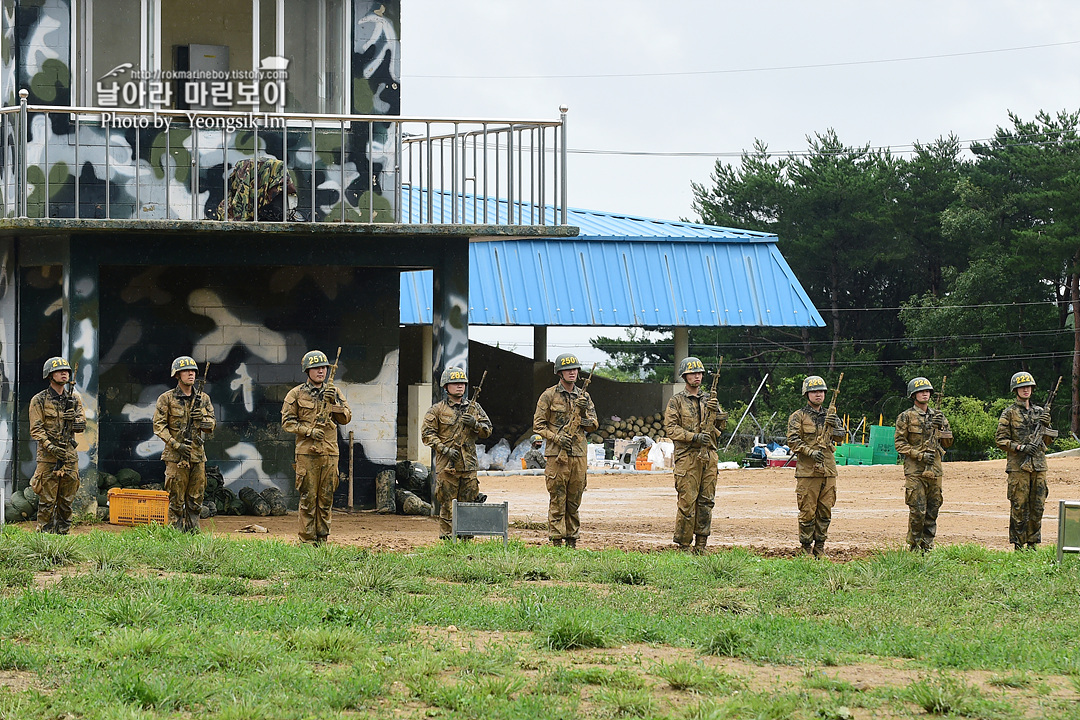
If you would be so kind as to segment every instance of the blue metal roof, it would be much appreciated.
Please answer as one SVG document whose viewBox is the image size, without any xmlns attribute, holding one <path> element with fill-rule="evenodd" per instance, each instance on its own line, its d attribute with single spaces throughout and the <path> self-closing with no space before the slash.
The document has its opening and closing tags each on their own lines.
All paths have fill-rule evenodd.
<svg viewBox="0 0 1080 720">
<path fill-rule="evenodd" d="M 470 243 L 470 325 L 568 326 L 824 326 L 824 322 L 776 246 L 776 235 L 690 223 L 665 221 L 584 210 L 569 210 L 567 223 L 581 227 L 581 236 L 570 239 L 483 240 Z M 432 275 L 430 270 L 401 273 L 401 324 L 430 324 L 432 320 Z M 459 209 L 458 222 L 484 222 L 483 216 Z M 489 222 L 496 222 L 493 210 L 506 211 L 507 203 L 489 201 Z M 545 214 L 554 220 L 554 208 L 548 207 Z"/>
</svg>

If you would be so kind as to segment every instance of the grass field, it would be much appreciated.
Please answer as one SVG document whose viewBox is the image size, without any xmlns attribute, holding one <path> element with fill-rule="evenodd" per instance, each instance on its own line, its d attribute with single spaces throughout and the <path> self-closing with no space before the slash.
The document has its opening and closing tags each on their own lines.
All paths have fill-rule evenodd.
<svg viewBox="0 0 1080 720">
<path fill-rule="evenodd" d="M 1051 548 L 1017 555 L 968 546 L 943 547 L 926 556 L 891 550 L 849 563 L 761 558 L 739 549 L 708 554 L 596 552 L 484 542 L 445 544 L 409 553 L 386 553 L 329 545 L 313 548 L 272 541 L 185 535 L 157 526 L 69 537 L 38 535 L 10 526 L 0 537 L 0 718 L 335 718 L 339 717 L 458 718 L 842 718 L 954 716 L 981 718 L 1080 718 L 1080 574 L 1075 556 L 1057 566 Z"/>
</svg>

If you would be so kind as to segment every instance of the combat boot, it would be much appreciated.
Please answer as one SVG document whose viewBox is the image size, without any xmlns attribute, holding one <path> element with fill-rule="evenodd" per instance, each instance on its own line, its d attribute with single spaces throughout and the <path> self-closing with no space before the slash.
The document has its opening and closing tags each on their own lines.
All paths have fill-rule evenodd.
<svg viewBox="0 0 1080 720">
<path fill-rule="evenodd" d="M 705 555 L 708 536 L 697 535 L 695 540 L 695 544 L 692 552 L 697 555 Z"/>
<path fill-rule="evenodd" d="M 812 553 L 815 558 L 826 558 L 825 547 L 825 543 L 822 541 L 818 541 L 814 543 Z"/>
<path fill-rule="evenodd" d="M 563 539 L 561 538 L 551 538 L 550 541 L 553 546 L 557 547 L 561 547 L 563 544 Z"/>
<path fill-rule="evenodd" d="M 577 538 L 569 537 L 565 539 L 566 546 L 571 549 L 576 549 Z"/>
<path fill-rule="evenodd" d="M 809 543 L 802 543 L 800 547 L 799 554 L 804 555 L 812 555 L 812 545 Z"/>
<path fill-rule="evenodd" d="M 675 548 L 680 552 L 687 552 L 687 553 L 691 551 L 691 547 L 689 544 L 675 543 Z"/>
</svg>

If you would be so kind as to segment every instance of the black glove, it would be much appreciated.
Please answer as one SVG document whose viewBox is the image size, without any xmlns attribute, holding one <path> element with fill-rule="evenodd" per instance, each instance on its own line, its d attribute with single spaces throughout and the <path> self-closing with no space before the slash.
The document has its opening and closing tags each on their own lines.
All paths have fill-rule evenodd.
<svg viewBox="0 0 1080 720">
<path fill-rule="evenodd" d="M 945 426 L 945 416 L 941 413 L 934 413 L 932 419 L 932 426 L 937 430 L 943 430 Z"/>
<path fill-rule="evenodd" d="M 52 454 L 54 454 L 58 459 L 66 464 L 77 459 L 77 451 L 71 447 L 65 447 L 60 444 L 53 444 L 51 448 Z"/>
<path fill-rule="evenodd" d="M 937 453 L 933 451 L 924 451 L 921 455 L 921 460 L 924 464 L 929 465 L 933 465 L 937 458 Z"/>
<path fill-rule="evenodd" d="M 199 421 L 198 426 L 200 429 L 209 431 L 209 430 L 213 429 L 213 421 L 208 417 L 205 416 Z"/>
<path fill-rule="evenodd" d="M 323 400 L 333 405 L 338 403 L 338 393 L 336 387 L 331 385 L 326 385 L 322 391 L 322 396 Z"/>
<path fill-rule="evenodd" d="M 472 429 L 477 426 L 478 422 L 476 417 L 469 413 L 464 413 L 461 418 L 462 422 L 467 428 Z"/>
<path fill-rule="evenodd" d="M 823 450 L 819 449 L 815 449 L 810 456 L 816 463 L 824 463 L 825 459 L 825 454 Z"/>
<path fill-rule="evenodd" d="M 832 427 L 838 429 L 842 426 L 842 422 L 840 418 L 836 413 L 829 411 L 825 417 L 825 422 Z"/>
<path fill-rule="evenodd" d="M 574 400 L 573 404 L 579 411 L 579 412 L 583 414 L 587 412 L 589 400 L 584 394 L 582 394 Z"/>
<path fill-rule="evenodd" d="M 322 441 L 325 437 L 325 432 L 323 428 L 319 427 L 310 427 L 306 433 L 307 436 L 317 441 Z"/>
<path fill-rule="evenodd" d="M 1043 408 L 1040 413 L 1038 420 L 1039 423 L 1045 426 L 1050 426 L 1052 419 L 1050 410 L 1046 408 Z"/>
<path fill-rule="evenodd" d="M 462 457 L 462 454 L 460 450 L 454 447 L 443 445 L 442 448 L 442 452 L 450 462 L 455 463 L 459 461 Z"/>
<path fill-rule="evenodd" d="M 557 443 L 564 449 L 568 451 L 572 449 L 574 441 L 574 439 L 569 433 L 560 433 L 556 439 Z"/>
<path fill-rule="evenodd" d="M 693 441 L 692 441 L 695 446 L 711 446 L 711 438 L 709 434 L 705 433 L 698 433 L 693 436 Z"/>
<path fill-rule="evenodd" d="M 62 416 L 64 421 L 73 423 L 76 419 L 77 415 L 75 409 L 72 407 L 63 411 Z"/>
<path fill-rule="evenodd" d="M 718 400 L 714 395 L 707 400 L 705 408 L 717 414 L 720 410 L 720 406 Z"/>
</svg>

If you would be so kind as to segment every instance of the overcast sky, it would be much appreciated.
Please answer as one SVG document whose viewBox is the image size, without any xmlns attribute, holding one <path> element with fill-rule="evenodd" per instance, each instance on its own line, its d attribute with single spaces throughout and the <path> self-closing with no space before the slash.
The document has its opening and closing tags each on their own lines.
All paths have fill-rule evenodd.
<svg viewBox="0 0 1080 720">
<path fill-rule="evenodd" d="M 807 135 L 834 127 L 844 143 L 894 147 L 898 152 L 953 132 L 962 141 L 988 138 L 1013 112 L 1028 120 L 1038 111 L 1080 110 L 1080 3 L 989 0 L 885 3 L 858 1 L 594 0 L 402 0 L 402 113 L 408 115 L 510 118 L 557 117 L 561 103 L 570 107 L 568 137 L 570 150 L 619 151 L 618 155 L 570 154 L 570 206 L 667 219 L 693 218 L 691 182 L 707 183 L 716 158 L 645 156 L 628 153 L 740 153 L 760 138 L 774 151 L 805 150 Z M 551 330 L 552 356 L 563 341 L 578 345 L 593 332 Z M 530 353 L 531 329 L 521 332 L 519 351 Z"/>
</svg>

